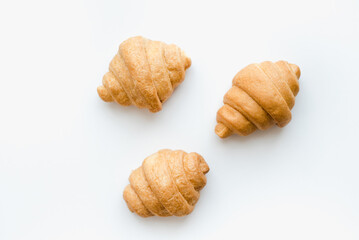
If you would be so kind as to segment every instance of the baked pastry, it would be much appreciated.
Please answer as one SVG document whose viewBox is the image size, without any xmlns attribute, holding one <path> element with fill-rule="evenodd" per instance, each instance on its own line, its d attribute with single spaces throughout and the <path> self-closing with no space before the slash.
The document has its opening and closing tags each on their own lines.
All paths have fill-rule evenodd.
<svg viewBox="0 0 359 240">
<path fill-rule="evenodd" d="M 152 112 L 157 112 L 162 109 L 162 105 L 171 95 L 173 91 L 184 79 L 185 75 L 185 70 L 191 66 L 191 60 L 180 48 L 173 44 L 169 45 L 159 41 L 153 41 L 140 36 L 136 36 L 128 39 L 121 43 L 117 53 L 110 63 L 109 70 L 104 76 L 102 82 L 103 85 L 98 87 L 97 91 L 101 99 L 106 102 L 110 102 L 114 101 L 124 106 L 134 105 L 140 108 L 147 108 Z"/>
<path fill-rule="evenodd" d="M 200 196 L 199 192 L 206 184 L 206 178 L 205 174 L 210 170 L 202 156 L 196 153 L 189 153 L 179 150 L 174 151 L 170 150 L 160 150 L 160 151 L 148 157 L 143 161 L 142 166 L 133 171 L 129 178 L 130 184 L 126 186 L 123 195 L 129 209 L 142 217 L 157 216 L 165 217 L 168 216 L 182 216 L 187 215 L 192 212 Z"/>
<path fill-rule="evenodd" d="M 231 88 L 225 95 L 223 100 L 224 104 L 217 112 L 217 124 L 215 130 L 216 134 L 223 139 L 234 133 L 244 136 L 251 134 L 257 129 L 264 130 L 275 124 L 280 127 L 283 127 L 289 123 L 291 119 L 291 111 L 295 102 L 295 97 L 299 90 L 299 85 L 298 81 L 301 73 L 298 66 L 284 61 L 272 62 L 266 61 L 259 64 L 251 64 L 244 68 L 234 77 Z"/>
</svg>

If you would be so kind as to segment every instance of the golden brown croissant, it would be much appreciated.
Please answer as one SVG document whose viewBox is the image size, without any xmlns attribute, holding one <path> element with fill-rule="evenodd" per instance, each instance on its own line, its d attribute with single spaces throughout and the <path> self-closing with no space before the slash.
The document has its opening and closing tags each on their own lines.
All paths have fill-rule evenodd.
<svg viewBox="0 0 359 240">
<path fill-rule="evenodd" d="M 182 216 L 187 215 L 193 211 L 194 207 L 200 196 L 199 192 L 206 184 L 206 178 L 205 174 L 210 170 L 202 156 L 196 153 L 189 153 L 179 150 L 174 151 L 170 150 L 160 150 L 160 151 L 148 157 L 143 161 L 142 166 L 133 171 L 129 178 L 130 184 L 124 189 L 123 196 L 129 209 L 142 217 L 157 216 Z"/>
<path fill-rule="evenodd" d="M 185 70 L 191 66 L 191 60 L 180 48 L 173 44 L 168 45 L 159 41 L 153 41 L 139 36 L 128 39 L 120 44 L 119 50 L 110 63 L 109 70 L 104 76 L 102 81 L 103 85 L 97 88 L 98 93 L 102 100 L 106 102 L 110 102 L 114 101 L 122 105 L 127 106 L 132 104 L 140 108 L 147 108 L 152 112 L 159 112 L 162 108 L 162 103 L 166 101 L 171 95 L 173 91 L 184 79 L 185 75 Z"/>
<path fill-rule="evenodd" d="M 267 61 L 259 64 L 251 64 L 246 67 L 236 74 L 232 82 L 232 87 L 225 95 L 223 100 L 224 104 L 217 112 L 217 124 L 215 130 L 216 134 L 223 139 L 234 133 L 244 136 L 249 135 L 257 129 L 264 130 L 276 123 L 279 127 L 283 127 L 291 121 L 291 111 L 295 102 L 295 97 L 299 90 L 300 69 L 297 65 L 282 61 L 274 62 Z"/>
</svg>

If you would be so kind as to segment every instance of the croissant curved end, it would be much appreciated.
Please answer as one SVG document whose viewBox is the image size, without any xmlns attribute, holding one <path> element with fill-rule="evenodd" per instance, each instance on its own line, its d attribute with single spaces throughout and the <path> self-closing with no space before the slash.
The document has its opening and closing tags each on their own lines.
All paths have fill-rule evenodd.
<svg viewBox="0 0 359 240">
<path fill-rule="evenodd" d="M 300 68 L 295 64 L 290 64 L 291 67 L 298 79 L 300 78 L 301 74 Z"/>
<path fill-rule="evenodd" d="M 186 56 L 185 69 L 187 69 L 191 66 L 192 62 L 190 58 Z"/>
<path fill-rule="evenodd" d="M 192 63 L 191 58 L 188 57 L 186 53 L 182 50 L 181 51 L 182 55 L 184 60 L 183 59 L 184 65 L 185 70 L 189 68 L 190 67 Z"/>
<path fill-rule="evenodd" d="M 224 138 L 225 138 L 231 135 L 232 133 L 232 132 L 228 127 L 221 123 L 218 123 L 215 128 L 215 132 L 219 137 Z"/>
<path fill-rule="evenodd" d="M 199 163 L 201 171 L 205 174 L 206 174 L 208 173 L 210 169 L 208 165 L 203 158 L 202 156 L 200 159 L 200 163 Z"/>
<path fill-rule="evenodd" d="M 113 102 L 113 98 L 112 97 L 108 91 L 104 86 L 99 86 L 97 89 L 98 94 L 101 99 L 106 102 Z"/>
</svg>

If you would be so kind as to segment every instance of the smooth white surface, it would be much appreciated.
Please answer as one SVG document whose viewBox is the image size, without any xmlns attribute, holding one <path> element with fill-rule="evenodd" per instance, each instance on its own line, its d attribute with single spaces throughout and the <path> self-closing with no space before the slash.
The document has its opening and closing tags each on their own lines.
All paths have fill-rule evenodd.
<svg viewBox="0 0 359 240">
<path fill-rule="evenodd" d="M 0 1 L 0 67 L 0 240 L 97 239 L 261 239 L 359 239 L 359 156 L 358 152 L 359 24 L 359 2 L 355 0 L 313 0 L 291 1 L 286 0 L 206 1 L 73 1 Z M 152 114 L 147 111 L 102 102 L 95 91 L 120 43 L 134 34 L 179 45 L 192 59 L 193 63 L 184 81 L 158 114 Z M 215 116 L 234 75 L 248 63 L 284 59 L 297 64 L 301 67 L 300 91 L 294 109 L 292 122 L 283 129 L 273 128 L 265 132 L 258 132 L 248 137 L 231 137 L 223 141 L 214 134 Z M 121 194 L 131 170 L 139 166 L 144 158 L 162 148 L 181 149 L 201 153 L 211 167 L 207 184 L 193 214 L 183 218 L 140 218 L 128 211 Z"/>
</svg>

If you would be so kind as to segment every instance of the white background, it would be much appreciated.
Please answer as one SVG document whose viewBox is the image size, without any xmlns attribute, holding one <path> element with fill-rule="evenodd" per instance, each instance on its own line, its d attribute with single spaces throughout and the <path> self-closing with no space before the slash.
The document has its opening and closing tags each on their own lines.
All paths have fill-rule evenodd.
<svg viewBox="0 0 359 240">
<path fill-rule="evenodd" d="M 290 1 L 286 0 L 198 1 L 189 0 L 173 1 L 76 1 L 72 0 L 54 1 L 0 1 L 0 240 L 115 239 L 276 239 L 359 239 L 359 160 L 358 147 L 359 29 L 359 0 L 312 0 Z M 191 57 L 193 63 L 184 80 L 159 113 L 153 114 L 148 111 L 101 102 L 95 91 L 120 43 L 135 35 L 177 44 Z M 230 87 L 233 76 L 249 63 L 281 59 L 294 63 L 301 67 L 300 91 L 296 99 L 291 123 L 281 130 L 277 127 L 245 137 L 234 136 L 222 141 L 214 132 L 216 111 L 222 104 L 223 95 Z M 155 217 L 143 219 L 131 213 L 122 198 L 122 192 L 131 171 L 140 165 L 144 158 L 162 148 L 180 149 L 201 153 L 210 165 L 207 184 L 193 213 L 186 217 L 159 218 Z"/>
</svg>

